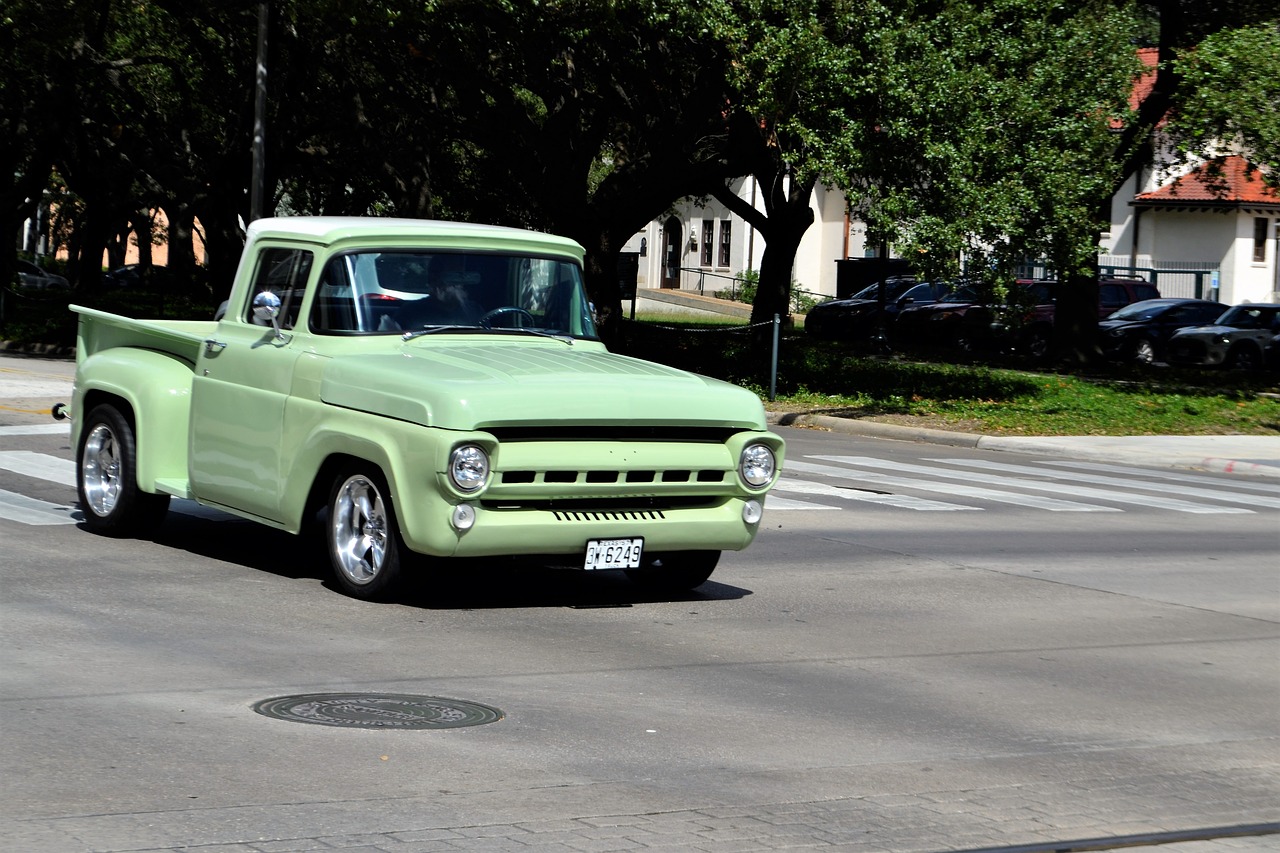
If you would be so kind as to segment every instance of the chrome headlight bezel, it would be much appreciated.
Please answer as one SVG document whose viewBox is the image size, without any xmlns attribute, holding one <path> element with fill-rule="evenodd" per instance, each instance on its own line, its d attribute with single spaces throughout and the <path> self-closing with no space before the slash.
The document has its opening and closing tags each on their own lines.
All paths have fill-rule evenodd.
<svg viewBox="0 0 1280 853">
<path fill-rule="evenodd" d="M 738 474 L 743 483 L 754 489 L 764 488 L 772 482 L 777 472 L 777 460 L 774 451 L 769 445 L 757 441 L 745 446 L 740 453 L 738 468 Z"/>
<path fill-rule="evenodd" d="M 463 444 L 454 448 L 449 455 L 448 474 L 451 484 L 460 491 L 467 494 L 472 494 L 484 487 L 488 480 L 491 467 L 489 456 L 483 447 L 476 444 Z"/>
</svg>

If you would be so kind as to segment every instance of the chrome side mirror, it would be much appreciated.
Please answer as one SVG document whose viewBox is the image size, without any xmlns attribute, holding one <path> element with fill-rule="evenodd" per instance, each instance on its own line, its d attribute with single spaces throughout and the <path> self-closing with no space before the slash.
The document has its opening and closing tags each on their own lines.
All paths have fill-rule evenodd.
<svg viewBox="0 0 1280 853">
<path fill-rule="evenodd" d="M 280 326 L 280 317 L 282 306 L 281 300 L 275 292 L 263 290 L 252 299 L 252 312 L 255 319 L 270 324 L 273 330 L 275 339 L 283 342 L 286 338 Z"/>
<path fill-rule="evenodd" d="M 278 295 L 273 292 L 264 290 L 258 293 L 252 301 L 252 311 L 255 318 L 260 321 L 276 326 L 282 304 Z"/>
</svg>

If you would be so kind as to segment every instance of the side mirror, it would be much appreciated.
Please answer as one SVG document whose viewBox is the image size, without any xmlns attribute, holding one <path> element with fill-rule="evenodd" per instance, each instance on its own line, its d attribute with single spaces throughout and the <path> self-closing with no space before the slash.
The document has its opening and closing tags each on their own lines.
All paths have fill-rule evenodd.
<svg viewBox="0 0 1280 853">
<path fill-rule="evenodd" d="M 252 302 L 252 309 L 254 317 L 260 321 L 272 323 L 274 325 L 279 316 L 282 304 L 278 295 L 270 291 L 262 291 L 255 296 Z"/>
<path fill-rule="evenodd" d="M 255 295 L 252 301 L 252 312 L 255 319 L 271 325 L 277 339 L 283 339 L 283 335 L 279 324 L 279 317 L 281 312 L 282 302 L 276 293 L 264 290 Z"/>
</svg>

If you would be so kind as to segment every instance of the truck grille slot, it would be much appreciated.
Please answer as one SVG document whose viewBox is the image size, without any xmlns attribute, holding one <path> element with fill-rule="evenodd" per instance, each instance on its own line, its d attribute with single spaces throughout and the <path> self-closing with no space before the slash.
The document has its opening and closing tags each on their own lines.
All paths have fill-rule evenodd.
<svg viewBox="0 0 1280 853">
<path fill-rule="evenodd" d="M 603 510 L 599 511 L 553 511 L 553 517 L 558 521 L 631 521 L 664 520 L 665 516 L 663 512 L 655 510 L 635 510 L 631 511 L 613 510 Z"/>
<path fill-rule="evenodd" d="M 568 484 L 583 482 L 590 484 L 624 483 L 686 483 L 690 482 L 707 483 L 724 483 L 726 471 L 709 469 L 696 471 L 686 470 L 672 470 L 659 472 L 651 470 L 631 471 L 626 472 L 605 470 L 585 471 L 541 471 L 541 483 Z M 502 484 L 532 484 L 539 481 L 539 472 L 530 470 L 501 471 L 500 480 Z"/>
</svg>

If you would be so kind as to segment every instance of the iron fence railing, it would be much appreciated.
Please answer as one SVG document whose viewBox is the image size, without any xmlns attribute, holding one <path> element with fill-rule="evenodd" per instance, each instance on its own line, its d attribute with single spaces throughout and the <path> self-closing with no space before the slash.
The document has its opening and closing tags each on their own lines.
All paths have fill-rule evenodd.
<svg viewBox="0 0 1280 853">
<path fill-rule="evenodd" d="M 1120 256 L 1100 256 L 1099 261 L 1099 274 L 1103 277 L 1139 277 L 1155 285 L 1163 296 L 1179 298 L 1199 298 L 1216 300 L 1218 296 L 1219 273 L 1212 263 L 1202 262 L 1153 261 L 1149 267 L 1135 264 L 1131 258 Z M 1017 269 L 1017 276 L 1024 278 L 1053 278 L 1054 272 L 1047 261 L 1039 259 L 1026 262 Z"/>
</svg>

